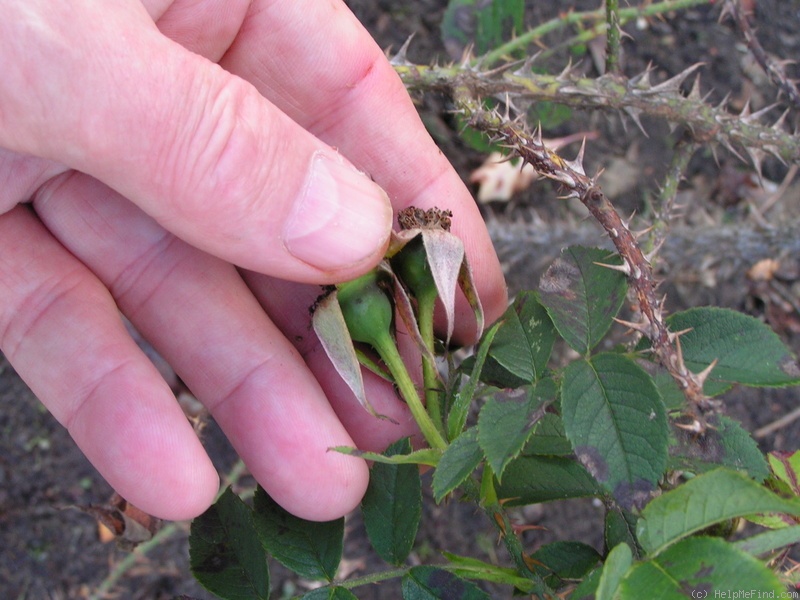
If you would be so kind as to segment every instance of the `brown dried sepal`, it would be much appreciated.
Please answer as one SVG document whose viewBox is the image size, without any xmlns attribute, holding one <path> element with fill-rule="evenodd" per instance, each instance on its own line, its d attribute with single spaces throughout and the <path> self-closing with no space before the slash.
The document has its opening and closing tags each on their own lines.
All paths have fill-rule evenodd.
<svg viewBox="0 0 800 600">
<path fill-rule="evenodd" d="M 107 504 L 80 506 L 78 508 L 96 519 L 98 523 L 98 534 L 103 542 L 114 539 L 120 548 L 126 550 L 131 550 L 141 543 L 150 540 L 161 527 L 161 520 L 146 513 L 115 493 Z"/>
</svg>

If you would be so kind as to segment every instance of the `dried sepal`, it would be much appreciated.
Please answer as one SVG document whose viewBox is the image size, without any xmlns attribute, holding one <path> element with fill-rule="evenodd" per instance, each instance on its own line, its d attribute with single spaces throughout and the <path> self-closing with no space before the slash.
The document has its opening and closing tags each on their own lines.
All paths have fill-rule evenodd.
<svg viewBox="0 0 800 600">
<path fill-rule="evenodd" d="M 337 372 L 356 397 L 361 405 L 373 416 L 379 416 L 372 406 L 367 398 L 360 364 L 352 341 L 335 290 L 319 301 L 313 313 L 312 322 L 313 328 L 323 348 Z"/>
<path fill-rule="evenodd" d="M 449 231 L 451 213 L 434 208 L 425 211 L 410 206 L 399 214 L 398 220 L 402 227 L 401 231 L 394 233 L 387 256 L 396 259 L 400 252 L 421 237 L 425 260 L 440 300 L 444 309 L 447 322 L 447 333 L 445 341 L 448 345 L 454 331 L 456 288 L 460 287 L 473 310 L 480 331 L 483 326 L 483 310 L 476 292 L 474 282 L 467 261 L 463 243 L 460 239 Z"/>
</svg>

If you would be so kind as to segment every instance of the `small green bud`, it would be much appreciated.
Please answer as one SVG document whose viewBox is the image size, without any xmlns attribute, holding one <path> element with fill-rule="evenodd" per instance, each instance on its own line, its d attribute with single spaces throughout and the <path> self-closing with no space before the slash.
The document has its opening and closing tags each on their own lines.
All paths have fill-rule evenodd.
<svg viewBox="0 0 800 600">
<path fill-rule="evenodd" d="M 394 314 L 394 308 L 386 288 L 385 280 L 376 269 L 356 279 L 337 285 L 337 297 L 348 330 L 353 341 L 367 343 L 379 349 L 386 336 L 391 334 Z"/>
<path fill-rule="evenodd" d="M 427 252 L 423 242 L 422 236 L 418 236 L 412 240 L 399 252 L 391 260 L 392 268 L 396 274 L 413 296 L 419 300 L 430 297 L 435 298 L 439 293 L 428 262 Z"/>
</svg>

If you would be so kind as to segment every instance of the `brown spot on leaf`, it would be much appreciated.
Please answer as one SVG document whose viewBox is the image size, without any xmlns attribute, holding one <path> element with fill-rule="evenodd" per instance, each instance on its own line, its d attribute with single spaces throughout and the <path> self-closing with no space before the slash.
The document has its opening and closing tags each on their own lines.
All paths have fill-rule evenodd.
<svg viewBox="0 0 800 600">
<path fill-rule="evenodd" d="M 547 270 L 541 277 L 539 283 L 539 289 L 543 292 L 549 294 L 556 294 L 564 297 L 568 299 L 574 299 L 575 295 L 570 288 L 574 282 L 578 279 L 580 273 L 577 267 L 571 263 L 561 258 L 556 258 Z"/>
<path fill-rule="evenodd" d="M 787 355 L 780 361 L 779 366 L 780 370 L 791 377 L 800 377 L 800 364 L 791 355 Z"/>
<path fill-rule="evenodd" d="M 686 597 L 691 598 L 702 598 L 713 597 L 712 588 L 711 583 L 702 583 L 693 585 L 683 579 L 680 583 L 681 590 Z"/>
<path fill-rule="evenodd" d="M 590 446 L 579 446 L 575 448 L 575 452 L 578 459 L 592 476 L 597 481 L 601 483 L 607 481 L 609 473 L 607 463 L 596 447 Z"/>
<path fill-rule="evenodd" d="M 628 510 L 639 510 L 644 507 L 650 499 L 654 488 L 653 484 L 643 479 L 638 479 L 632 483 L 625 481 L 619 483 L 614 490 L 613 495 L 619 505 Z"/>
<path fill-rule="evenodd" d="M 431 573 L 430 577 L 426 583 L 434 590 L 439 593 L 439 597 L 445 599 L 456 599 L 464 597 L 465 593 L 465 587 L 463 581 L 459 580 L 456 576 L 446 571 L 437 569 Z"/>
</svg>

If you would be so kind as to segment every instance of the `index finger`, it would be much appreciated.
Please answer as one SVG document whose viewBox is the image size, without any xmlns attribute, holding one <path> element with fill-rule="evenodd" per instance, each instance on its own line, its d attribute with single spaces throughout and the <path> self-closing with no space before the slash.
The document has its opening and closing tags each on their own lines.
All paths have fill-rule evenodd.
<svg viewBox="0 0 800 600">
<path fill-rule="evenodd" d="M 402 83 L 378 46 L 343 2 L 280 2 L 256 0 L 252 5 L 236 40 L 221 61 L 222 66 L 254 84 L 261 93 L 298 123 L 323 141 L 336 147 L 358 167 L 370 174 L 387 193 L 396 210 L 408 206 L 448 208 L 454 212 L 453 231 L 464 241 L 488 322 L 495 320 L 506 307 L 507 293 L 499 263 L 477 207 L 461 179 L 427 133 Z M 469 323 L 467 308 L 463 306 L 456 323 Z M 470 336 L 461 326 L 460 337 Z"/>
</svg>

